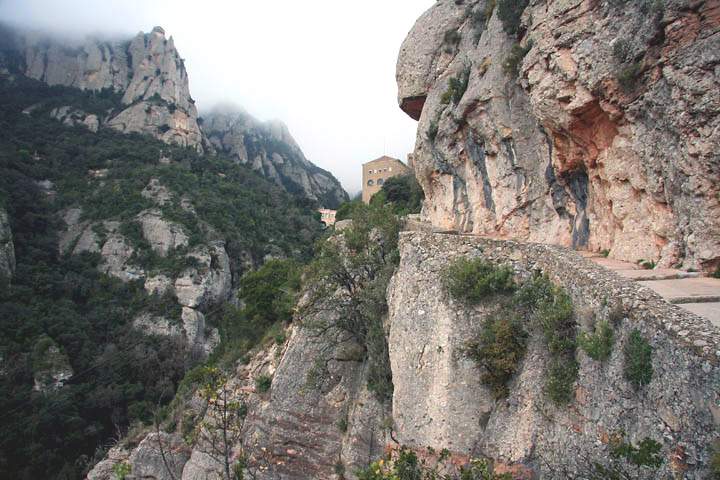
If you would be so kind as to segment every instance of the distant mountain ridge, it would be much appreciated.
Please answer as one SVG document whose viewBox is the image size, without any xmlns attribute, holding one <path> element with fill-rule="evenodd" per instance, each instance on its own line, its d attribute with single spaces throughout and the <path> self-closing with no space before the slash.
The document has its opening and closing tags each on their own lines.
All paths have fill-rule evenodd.
<svg viewBox="0 0 720 480">
<path fill-rule="evenodd" d="M 250 164 L 252 168 L 292 193 L 302 193 L 325 206 L 334 207 L 347 200 L 347 195 L 332 174 L 318 167 L 307 159 L 284 123 L 276 120 L 265 122 L 259 121 L 240 108 L 229 106 L 222 106 L 214 109 L 203 116 L 202 129 L 211 147 L 226 154 L 244 164 Z"/>
<path fill-rule="evenodd" d="M 83 124 L 92 130 L 106 126 L 122 132 L 148 134 L 166 143 L 195 148 L 198 152 L 213 153 L 216 149 L 232 155 L 241 163 L 250 163 L 254 169 L 291 193 L 299 194 L 332 208 L 348 198 L 339 181 L 331 174 L 308 161 L 284 124 L 277 122 L 261 123 L 245 113 L 235 112 L 211 113 L 205 126 L 201 124 L 195 102 L 190 93 L 188 75 L 172 37 L 167 37 L 163 27 L 154 27 L 150 33 L 139 33 L 129 41 L 110 41 L 89 37 L 81 43 L 73 45 L 40 34 L 19 32 L 0 26 L 0 65 L 7 73 L 20 73 L 48 84 L 65 86 L 117 95 L 117 107 L 104 112 L 86 112 L 72 105 L 54 111 L 52 116 L 67 124 Z"/>
</svg>

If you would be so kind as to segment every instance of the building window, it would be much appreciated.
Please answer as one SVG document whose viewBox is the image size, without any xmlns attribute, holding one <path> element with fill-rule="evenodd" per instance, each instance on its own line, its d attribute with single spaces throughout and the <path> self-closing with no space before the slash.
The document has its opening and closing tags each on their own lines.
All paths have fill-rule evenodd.
<svg viewBox="0 0 720 480">
<path fill-rule="evenodd" d="M 374 185 L 374 181 L 371 179 L 367 181 L 367 185 L 369 186 L 373 186 Z"/>
<path fill-rule="evenodd" d="M 379 185 L 383 185 L 384 184 L 384 180 L 381 178 L 377 180 L 377 184 Z"/>
</svg>

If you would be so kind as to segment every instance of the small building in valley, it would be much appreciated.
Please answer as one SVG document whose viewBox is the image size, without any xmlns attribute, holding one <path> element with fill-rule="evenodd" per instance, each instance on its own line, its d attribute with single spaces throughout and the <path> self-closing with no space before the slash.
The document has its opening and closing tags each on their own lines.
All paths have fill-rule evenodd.
<svg viewBox="0 0 720 480">
<path fill-rule="evenodd" d="M 318 210 L 321 216 L 321 221 L 327 226 L 331 226 L 335 224 L 336 218 L 336 210 L 331 210 L 322 208 Z"/>
<path fill-rule="evenodd" d="M 375 193 L 379 191 L 386 180 L 391 177 L 408 174 L 410 173 L 409 167 L 399 160 L 388 156 L 384 156 L 366 163 L 362 165 L 362 201 L 367 204 Z"/>
</svg>

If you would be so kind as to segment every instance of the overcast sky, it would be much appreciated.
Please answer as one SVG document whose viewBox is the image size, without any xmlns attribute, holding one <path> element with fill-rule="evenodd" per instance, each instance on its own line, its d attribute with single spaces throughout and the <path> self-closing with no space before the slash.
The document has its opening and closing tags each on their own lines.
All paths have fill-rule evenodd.
<svg viewBox="0 0 720 480">
<path fill-rule="evenodd" d="M 367 0 L 363 1 L 305 0 L 0 0 L 0 19 L 11 24 L 75 35 L 103 33 L 130 36 L 159 24 L 172 36 L 189 72 L 190 88 L 201 114 L 218 102 L 229 101 L 244 107 L 249 113 L 263 120 L 276 118 L 284 121 L 310 160 L 333 173 L 351 194 L 360 190 L 360 164 L 385 154 L 405 160 L 414 145 L 416 124 L 396 106 L 395 64 L 400 45 L 415 21 L 436 0 Z"/>
</svg>

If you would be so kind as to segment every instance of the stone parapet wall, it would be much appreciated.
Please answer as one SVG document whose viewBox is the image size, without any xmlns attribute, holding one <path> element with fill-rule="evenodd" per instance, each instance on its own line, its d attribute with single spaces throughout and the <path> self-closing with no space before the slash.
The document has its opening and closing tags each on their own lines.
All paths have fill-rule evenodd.
<svg viewBox="0 0 720 480">
<path fill-rule="evenodd" d="M 636 444 L 648 436 L 662 445 L 663 465 L 650 478 L 705 479 L 709 473 L 708 467 L 720 425 L 720 330 L 705 320 L 666 302 L 653 292 L 587 260 L 575 252 L 556 246 L 486 239 L 474 236 L 413 231 L 400 233 L 401 262 L 388 290 L 389 320 L 389 347 L 394 386 L 393 413 L 397 442 L 415 448 L 447 448 L 459 455 L 485 456 L 537 478 L 585 478 L 592 462 L 606 463 L 610 459 L 609 440 L 614 433 L 625 432 L 627 440 Z M 614 326 L 614 342 L 610 357 L 604 362 L 593 360 L 579 347 L 575 353 L 579 368 L 570 404 L 554 405 L 545 394 L 545 379 L 551 360 L 541 332 L 527 324 L 529 335 L 527 351 L 509 386 L 509 396 L 497 400 L 481 379 L 481 369 L 467 355 L 467 345 L 476 338 L 484 319 L 498 309 L 492 298 L 473 308 L 451 298 L 443 289 L 442 273 L 454 259 L 480 257 L 512 267 L 519 282 L 540 270 L 565 289 L 572 298 L 578 330 L 589 330 L 596 321 L 610 317 L 613 309 L 622 312 Z M 631 332 L 637 328 L 652 347 L 652 381 L 637 391 L 624 377 L 624 347 Z"/>
</svg>

